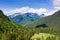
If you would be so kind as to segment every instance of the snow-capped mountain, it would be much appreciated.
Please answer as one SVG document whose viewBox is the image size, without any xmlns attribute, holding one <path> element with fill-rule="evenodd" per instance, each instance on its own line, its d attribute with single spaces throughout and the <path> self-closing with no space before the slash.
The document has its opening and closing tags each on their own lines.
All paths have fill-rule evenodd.
<svg viewBox="0 0 60 40">
<path fill-rule="evenodd" d="M 36 13 L 26 13 L 22 15 L 21 13 L 16 13 L 7 17 L 11 18 L 9 19 L 12 21 L 17 22 L 15 23 L 23 25 L 24 23 L 24 25 L 35 21 L 41 19 L 39 18 L 45 17 L 44 14 L 39 15 Z"/>
</svg>

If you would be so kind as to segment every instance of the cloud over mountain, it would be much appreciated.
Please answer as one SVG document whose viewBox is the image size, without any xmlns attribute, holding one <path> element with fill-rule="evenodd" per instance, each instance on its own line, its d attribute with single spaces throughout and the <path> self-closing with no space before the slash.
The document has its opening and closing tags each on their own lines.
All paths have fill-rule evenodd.
<svg viewBox="0 0 60 40">
<path fill-rule="evenodd" d="M 20 12 L 22 14 L 24 14 L 28 12 L 31 13 L 37 13 L 39 15 L 48 11 L 46 8 L 42 8 L 36 9 L 28 7 L 20 7 L 22 8 L 17 8 L 13 10 L 12 10 L 9 12 L 4 12 L 8 15 L 11 15 L 15 13 L 19 13 Z"/>
<path fill-rule="evenodd" d="M 49 10 L 45 8 L 41 8 L 37 9 L 28 7 L 20 7 L 22 8 L 17 8 L 8 12 L 6 10 L 5 13 L 7 16 L 12 15 L 15 13 L 19 13 L 23 15 L 23 14 L 28 13 L 37 13 L 38 15 L 45 14 L 45 16 L 47 16 L 51 15 L 58 10 Z"/>
</svg>

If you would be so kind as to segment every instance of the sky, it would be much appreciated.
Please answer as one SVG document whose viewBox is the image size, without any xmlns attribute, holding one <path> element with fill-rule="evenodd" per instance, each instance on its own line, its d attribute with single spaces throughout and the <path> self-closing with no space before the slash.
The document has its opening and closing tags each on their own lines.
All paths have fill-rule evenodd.
<svg viewBox="0 0 60 40">
<path fill-rule="evenodd" d="M 11 15 L 15 13 L 19 12 L 23 14 L 27 12 L 36 13 L 39 15 L 43 13 L 47 14 L 45 15 L 49 15 L 53 14 L 53 12 L 57 11 L 55 10 L 60 10 L 60 0 L 0 0 L 0 10 L 3 10 L 6 15 Z"/>
</svg>

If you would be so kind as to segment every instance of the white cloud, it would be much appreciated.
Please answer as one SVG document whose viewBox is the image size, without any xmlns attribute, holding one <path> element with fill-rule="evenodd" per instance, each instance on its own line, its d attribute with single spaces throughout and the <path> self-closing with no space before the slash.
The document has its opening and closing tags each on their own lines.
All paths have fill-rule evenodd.
<svg viewBox="0 0 60 40">
<path fill-rule="evenodd" d="M 60 10 L 60 0 L 53 0 L 53 4 L 55 9 Z"/>
<path fill-rule="evenodd" d="M 57 10 L 52 10 L 50 11 L 49 11 L 43 14 L 45 14 L 45 16 L 53 15 L 56 11 L 59 11 Z"/>
<path fill-rule="evenodd" d="M 35 13 L 37 13 L 39 15 L 43 13 L 45 13 L 49 11 L 45 8 L 42 8 L 36 9 L 28 7 L 23 7 L 21 8 L 17 8 L 9 12 L 5 12 L 7 16 L 8 15 L 11 15 L 15 13 L 18 13 L 21 12 L 19 13 L 24 14 L 28 12 Z"/>
<path fill-rule="evenodd" d="M 60 10 L 60 7 L 55 7 L 54 6 L 55 10 Z"/>
</svg>

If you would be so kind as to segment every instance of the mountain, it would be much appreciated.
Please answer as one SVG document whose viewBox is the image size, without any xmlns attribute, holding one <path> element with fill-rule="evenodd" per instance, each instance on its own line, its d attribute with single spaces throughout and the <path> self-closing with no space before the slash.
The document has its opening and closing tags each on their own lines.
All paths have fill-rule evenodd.
<svg viewBox="0 0 60 40">
<path fill-rule="evenodd" d="M 11 28 L 15 30 L 15 29 L 18 29 L 19 27 L 22 28 L 23 27 L 17 24 L 16 24 L 14 22 L 11 22 L 6 15 L 3 14 L 3 12 L 0 10 L 0 31 L 6 31 L 7 30 L 8 31 L 8 30 L 11 30 Z M 14 28 L 16 28 L 14 29 Z M 10 29 L 9 29 L 10 28 Z"/>
<path fill-rule="evenodd" d="M 6 15 L 3 14 L 3 12 L 0 10 L 0 40 L 29 40 L 31 35 L 29 35 L 30 34 L 30 32 L 28 32 L 29 30 L 27 31 L 25 28 L 13 22 L 11 22 Z M 29 35 L 29 36 L 28 35 Z M 28 37 L 28 38 L 27 37 Z"/>
<path fill-rule="evenodd" d="M 15 13 L 15 14 L 8 16 L 10 20 L 16 22 L 18 24 L 25 25 L 33 22 L 45 16 L 43 15 L 45 14 L 41 14 L 40 17 L 38 14 L 34 13 L 26 13 L 22 15 L 20 14 L 22 13 Z"/>
<path fill-rule="evenodd" d="M 45 25 L 45 27 L 49 27 L 54 29 L 57 30 L 58 29 L 59 31 L 60 27 L 60 10 L 56 12 L 53 14 L 53 15 L 45 17 L 33 23 L 25 25 L 28 27 L 38 27 L 42 25 Z"/>
</svg>

